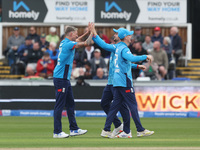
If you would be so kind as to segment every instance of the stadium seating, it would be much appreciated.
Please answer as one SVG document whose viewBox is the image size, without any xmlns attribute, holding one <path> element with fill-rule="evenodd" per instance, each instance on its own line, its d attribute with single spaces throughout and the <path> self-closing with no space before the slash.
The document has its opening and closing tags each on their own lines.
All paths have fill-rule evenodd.
<svg viewBox="0 0 200 150">
<path fill-rule="evenodd" d="M 9 66 L 5 66 L 3 62 L 1 60 L 0 63 L 0 79 L 19 79 L 25 76 L 23 75 L 17 75 L 11 74 L 11 67 Z"/>
<path fill-rule="evenodd" d="M 180 78 L 184 77 L 189 78 L 195 80 L 199 80 L 200 78 L 200 59 L 192 59 L 188 62 L 187 67 L 178 67 L 176 68 L 177 76 L 178 77 L 182 77 Z"/>
</svg>

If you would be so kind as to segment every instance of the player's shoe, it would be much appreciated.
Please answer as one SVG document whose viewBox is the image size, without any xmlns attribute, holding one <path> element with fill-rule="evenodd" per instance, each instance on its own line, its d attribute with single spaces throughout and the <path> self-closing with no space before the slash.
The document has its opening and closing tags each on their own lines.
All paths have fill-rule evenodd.
<svg viewBox="0 0 200 150">
<path fill-rule="evenodd" d="M 112 132 L 108 131 L 102 130 L 101 135 L 102 137 L 109 138 L 111 137 Z"/>
<path fill-rule="evenodd" d="M 61 132 L 57 134 L 54 133 L 53 136 L 53 138 L 68 138 L 69 136 L 70 135 L 65 133 L 65 132 Z"/>
<path fill-rule="evenodd" d="M 126 134 L 128 133 L 122 132 L 118 135 L 114 137 L 118 138 L 132 138 L 132 135 L 130 130 L 130 133 Z"/>
<path fill-rule="evenodd" d="M 137 137 L 149 136 L 155 133 L 153 132 L 155 131 L 151 131 L 146 129 L 145 130 L 141 132 L 137 132 Z"/>
<path fill-rule="evenodd" d="M 74 136 L 86 134 L 87 132 L 87 130 L 78 129 L 76 130 L 70 130 L 70 136 Z"/>
<path fill-rule="evenodd" d="M 123 132 L 123 125 L 122 123 L 119 127 L 114 129 L 111 136 L 114 137 L 120 133 Z"/>
</svg>

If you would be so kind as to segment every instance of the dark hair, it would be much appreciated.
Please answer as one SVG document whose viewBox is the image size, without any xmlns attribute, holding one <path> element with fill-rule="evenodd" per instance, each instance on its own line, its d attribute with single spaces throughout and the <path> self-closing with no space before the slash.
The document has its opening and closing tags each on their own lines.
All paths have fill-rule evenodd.
<svg viewBox="0 0 200 150">
<path fill-rule="evenodd" d="M 147 36 L 151 38 L 152 37 L 148 34 L 144 37 L 148 37 Z"/>
<path fill-rule="evenodd" d="M 79 30 L 78 29 L 72 26 L 66 26 L 65 29 L 65 35 L 67 35 L 71 32 Z"/>
<path fill-rule="evenodd" d="M 136 41 L 138 42 L 134 42 L 136 43 L 134 44 L 139 43 L 140 46 L 142 46 L 142 43 L 140 41 Z"/>
<path fill-rule="evenodd" d="M 91 63 L 88 61 L 87 60 L 84 64 L 85 65 L 89 65 L 87 66 L 91 67 Z"/>
<path fill-rule="evenodd" d="M 35 41 L 37 42 L 34 42 L 34 44 L 38 43 L 38 45 L 40 45 L 39 41 Z"/>
<path fill-rule="evenodd" d="M 44 52 L 43 56 L 49 56 L 51 55 L 47 52 Z"/>
</svg>

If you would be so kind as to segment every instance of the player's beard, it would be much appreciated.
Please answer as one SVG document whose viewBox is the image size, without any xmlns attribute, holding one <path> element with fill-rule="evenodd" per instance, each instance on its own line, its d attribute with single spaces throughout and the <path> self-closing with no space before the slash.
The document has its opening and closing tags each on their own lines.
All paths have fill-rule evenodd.
<svg viewBox="0 0 200 150">
<path fill-rule="evenodd" d="M 116 43 L 120 41 L 118 39 L 114 39 L 115 44 Z"/>
</svg>

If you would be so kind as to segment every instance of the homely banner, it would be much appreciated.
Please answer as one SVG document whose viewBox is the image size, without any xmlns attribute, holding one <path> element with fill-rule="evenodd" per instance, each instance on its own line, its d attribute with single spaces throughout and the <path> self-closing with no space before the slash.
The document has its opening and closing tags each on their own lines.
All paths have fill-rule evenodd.
<svg viewBox="0 0 200 150">
<path fill-rule="evenodd" d="M 122 0 L 96 0 L 95 3 L 95 22 L 99 22 L 122 23 L 186 23 L 187 19 L 187 9 L 186 5 L 187 1 L 185 0 Z"/>
<path fill-rule="evenodd" d="M 94 0 L 7 0 L 3 0 L 2 3 L 3 14 L 2 19 L 3 22 L 38 22 L 57 23 L 83 23 L 94 22 Z"/>
<path fill-rule="evenodd" d="M 35 22 L 58 23 L 76 23 L 87 24 L 88 22 L 109 23 L 172 23 L 187 23 L 187 0 L 2 0 L 2 22 Z"/>
<path fill-rule="evenodd" d="M 53 23 L 58 22 L 63 23 L 67 22 L 68 23 L 83 23 L 94 22 L 94 0 L 45 0 L 48 10 L 48 12 L 45 18 L 44 22 Z"/>
</svg>

